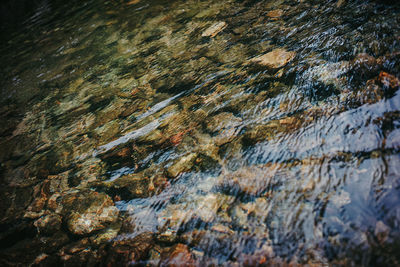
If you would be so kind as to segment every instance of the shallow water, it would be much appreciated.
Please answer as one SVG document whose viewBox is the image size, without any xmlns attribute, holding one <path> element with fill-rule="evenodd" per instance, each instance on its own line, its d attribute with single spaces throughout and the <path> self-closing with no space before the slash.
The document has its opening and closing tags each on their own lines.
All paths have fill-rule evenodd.
<svg viewBox="0 0 400 267">
<path fill-rule="evenodd" d="M 399 7 L 377 1 L 288 1 L 94 1 L 44 3 L 17 29 L 3 38 L 0 48 L 1 71 L 0 146 L 1 178 L 1 261 L 2 265 L 27 264 L 52 265 L 61 263 L 93 265 L 116 264 L 163 265 L 185 263 L 189 265 L 283 265 L 287 264 L 348 265 L 399 265 L 400 179 L 400 24 Z"/>
</svg>

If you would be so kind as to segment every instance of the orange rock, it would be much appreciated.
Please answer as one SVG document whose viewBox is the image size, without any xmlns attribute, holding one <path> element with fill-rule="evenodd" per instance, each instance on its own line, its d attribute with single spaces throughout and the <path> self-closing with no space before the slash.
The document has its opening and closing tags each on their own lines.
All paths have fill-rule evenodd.
<svg viewBox="0 0 400 267">
<path fill-rule="evenodd" d="M 398 87 L 400 86 L 400 82 L 398 78 L 390 74 L 383 71 L 381 71 L 379 75 L 378 80 L 385 86 L 393 89 Z"/>
<path fill-rule="evenodd" d="M 162 258 L 162 262 L 163 262 L 162 266 L 177 267 L 184 267 L 195 266 L 195 262 L 192 254 L 187 246 L 183 244 L 177 244 L 170 249 L 165 253 L 163 253 Z"/>
<path fill-rule="evenodd" d="M 184 130 L 183 132 L 179 132 L 178 134 L 173 135 L 170 139 L 171 144 L 175 146 L 179 144 L 179 142 L 180 144 L 182 140 L 185 133 Z"/>
<path fill-rule="evenodd" d="M 283 11 L 279 9 L 274 10 L 270 11 L 267 14 L 267 16 L 271 18 L 276 19 L 282 16 L 283 15 Z"/>
</svg>

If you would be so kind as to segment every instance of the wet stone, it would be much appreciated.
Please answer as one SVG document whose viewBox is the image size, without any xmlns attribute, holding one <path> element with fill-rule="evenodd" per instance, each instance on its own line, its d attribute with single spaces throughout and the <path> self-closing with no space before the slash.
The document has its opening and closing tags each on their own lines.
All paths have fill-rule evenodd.
<svg viewBox="0 0 400 267">
<path fill-rule="evenodd" d="M 226 190 L 233 193 L 242 192 L 249 195 L 259 195 L 263 193 L 269 186 L 275 170 L 265 167 L 249 166 L 247 167 L 243 167 L 235 171 L 231 172 L 226 172 L 222 174 L 219 178 L 219 182 L 217 186 L 218 187 L 225 191 Z"/>
<path fill-rule="evenodd" d="M 90 249 L 86 249 L 78 253 L 71 255 L 64 255 L 61 259 L 63 263 L 64 266 L 76 266 L 82 264 L 86 266 L 95 266 L 99 264 L 100 262 L 100 257 L 94 250 Z"/>
<path fill-rule="evenodd" d="M 146 259 L 150 250 L 154 244 L 153 233 L 145 232 L 133 238 L 129 239 L 117 240 L 110 243 L 107 249 L 107 255 L 106 260 L 108 265 L 127 265 L 134 264 L 139 261 Z"/>
<path fill-rule="evenodd" d="M 42 233 L 46 235 L 50 235 L 56 232 L 60 229 L 62 221 L 62 217 L 56 214 L 50 214 L 44 216 L 40 218 L 34 222 L 34 226 L 38 228 L 39 233 Z"/>
<path fill-rule="evenodd" d="M 375 228 L 374 233 L 377 238 L 379 242 L 379 243 L 383 244 L 388 238 L 390 233 L 390 229 L 384 222 L 380 221 L 379 220 L 376 224 Z"/>
<path fill-rule="evenodd" d="M 220 224 L 216 224 L 211 227 L 211 230 L 214 231 L 221 233 L 228 234 L 232 234 L 235 232 L 232 230 L 227 226 Z"/>
<path fill-rule="evenodd" d="M 366 86 L 360 90 L 358 90 L 354 92 L 352 92 L 350 96 L 345 95 L 346 100 L 347 99 L 349 105 L 354 106 L 359 106 L 367 103 L 370 104 L 375 103 L 379 101 L 384 97 L 385 93 L 382 87 L 378 85 L 378 81 L 375 80 L 377 79 L 371 79 L 366 82 Z"/>
<path fill-rule="evenodd" d="M 96 135 L 100 143 L 103 144 L 108 141 L 109 141 L 115 137 L 119 132 L 119 123 L 115 120 L 113 120 L 95 129 L 94 132 Z"/>
<path fill-rule="evenodd" d="M 399 88 L 399 10 L 385 1 L 284 1 L 165 1 L 89 1 L 90 5 L 51 5 L 54 15 L 66 10 L 83 16 L 59 16 L 50 21 L 58 26 L 47 30 L 34 21 L 47 17 L 46 12 L 30 18 L 27 23 L 34 34 L 12 34 L 2 49 L 2 104 L 0 108 L 0 181 L 0 212 L 1 232 L 0 265 L 83 266 L 257 266 L 398 265 L 396 232 L 398 192 L 397 180 L 398 128 L 397 92 Z M 380 208 L 367 214 L 368 206 Z"/>
<path fill-rule="evenodd" d="M 167 184 L 167 180 L 163 175 L 155 174 L 156 175 L 150 174 L 148 175 L 144 172 L 140 172 L 138 173 L 134 173 L 123 175 L 113 181 L 107 181 L 99 183 L 95 186 L 100 190 L 104 190 L 113 197 L 124 200 L 129 200 L 135 198 L 139 198 L 148 197 L 152 195 L 160 193 Z"/>
<path fill-rule="evenodd" d="M 0 214 L 0 222 L 5 223 L 9 222 L 17 218 L 22 218 L 26 213 L 26 209 L 32 200 L 32 189 L 28 187 L 22 188 L 7 188 L 10 190 L 0 191 L 2 193 L 1 198 L 2 203 L 0 206 L 0 208 L 3 213 Z M 39 212 L 41 210 L 36 210 Z"/>
<path fill-rule="evenodd" d="M 171 237 L 175 234 L 174 231 L 178 229 L 181 225 L 190 220 L 193 215 L 191 211 L 187 209 L 186 205 L 182 204 L 169 204 L 165 209 L 160 212 L 158 219 L 159 223 L 162 227 L 161 228 L 162 232 L 161 236 L 163 235 L 167 238 Z M 162 229 L 166 226 L 170 228 L 170 229 Z M 172 231 L 168 231 L 171 229 Z"/>
<path fill-rule="evenodd" d="M 193 212 L 196 217 L 199 217 L 202 221 L 207 222 L 211 222 L 217 216 L 217 212 L 224 204 L 228 203 L 232 203 L 234 197 L 226 195 L 217 193 L 212 193 L 202 197 L 198 198 L 196 202 L 197 209 Z"/>
<path fill-rule="evenodd" d="M 395 76 L 383 71 L 382 70 L 379 74 L 378 80 L 381 82 L 384 87 L 391 89 L 398 89 L 400 86 L 400 80 Z"/>
<path fill-rule="evenodd" d="M 255 63 L 271 68 L 280 68 L 284 66 L 288 63 L 293 60 L 296 55 L 296 52 L 292 51 L 287 51 L 286 49 L 282 48 L 278 48 L 276 49 L 263 55 L 250 59 L 249 63 Z"/>
<path fill-rule="evenodd" d="M 219 146 L 229 142 L 235 138 L 238 133 L 238 129 L 241 124 L 242 120 L 231 113 L 223 112 L 211 117 L 211 118 L 206 121 L 206 126 L 207 130 L 214 134 L 214 140 L 215 144 Z"/>
<path fill-rule="evenodd" d="M 275 10 L 269 11 L 266 15 L 272 19 L 276 19 L 282 16 L 283 14 L 283 10 L 277 9 Z"/>
<path fill-rule="evenodd" d="M 247 130 L 246 131 L 243 137 L 244 145 L 251 144 L 264 141 L 273 139 L 276 135 L 279 126 L 278 123 L 270 123 L 266 125 L 257 125 Z"/>
<path fill-rule="evenodd" d="M 215 23 L 205 30 L 202 34 L 203 37 L 214 37 L 220 32 L 227 26 L 225 22 L 221 21 L 223 22 L 219 22 Z"/>
<path fill-rule="evenodd" d="M 206 236 L 210 234 L 210 232 L 206 230 L 199 230 L 195 229 L 195 230 L 183 232 L 179 237 L 178 242 L 184 243 L 192 247 L 197 247 L 203 240 Z"/>
<path fill-rule="evenodd" d="M 372 56 L 368 54 L 364 53 L 359 53 L 361 54 L 357 54 L 355 58 L 350 62 L 350 65 L 352 69 L 358 72 L 358 74 L 361 74 L 367 78 L 378 70 L 379 66 L 377 60 Z"/>
<path fill-rule="evenodd" d="M 111 198 L 104 193 L 100 193 L 93 191 L 87 191 L 85 192 L 80 192 L 67 195 L 63 200 L 63 214 L 65 214 L 65 219 L 68 230 L 75 235 L 87 235 L 99 230 L 104 229 L 108 225 L 116 221 L 118 217 L 119 211 L 115 206 Z"/>
<path fill-rule="evenodd" d="M 91 244 L 92 243 L 96 245 L 100 245 L 105 243 L 117 237 L 119 231 L 121 226 L 119 223 L 115 223 L 113 224 L 107 228 L 99 231 L 98 233 L 90 237 Z"/>
<path fill-rule="evenodd" d="M 195 262 L 193 254 L 192 254 L 187 245 L 182 244 L 177 244 L 164 253 L 162 255 L 160 265 L 163 266 L 168 266 L 172 267 L 183 266 L 187 267 L 190 266 L 195 266 Z"/>
<path fill-rule="evenodd" d="M 336 4 L 336 7 L 339 8 L 346 5 L 346 1 L 348 0 L 338 0 Z"/>
<path fill-rule="evenodd" d="M 159 266 L 158 265 L 160 261 L 162 252 L 163 252 L 163 248 L 160 246 L 156 244 L 150 249 L 149 254 L 149 260 L 148 260 L 150 264 Z"/>
<path fill-rule="evenodd" d="M 184 156 L 175 161 L 167 170 L 167 173 L 169 177 L 174 178 L 178 176 L 181 173 L 189 171 L 192 167 L 194 163 L 197 156 L 197 154 L 195 153 L 191 153 L 189 154 Z"/>
</svg>

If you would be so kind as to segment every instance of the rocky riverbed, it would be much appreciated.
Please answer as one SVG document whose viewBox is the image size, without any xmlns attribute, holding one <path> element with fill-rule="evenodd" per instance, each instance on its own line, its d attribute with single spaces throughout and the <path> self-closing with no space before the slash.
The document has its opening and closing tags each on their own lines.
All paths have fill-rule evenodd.
<svg viewBox="0 0 400 267">
<path fill-rule="evenodd" d="M 399 266 L 400 180 L 400 8 L 396 5 L 380 1 L 321 1 L 309 0 L 249 1 L 146 1 L 88 0 L 46 4 L 1 43 L 0 170 L 0 266 L 53 266 L 59 264 L 70 266 L 132 265 L 137 266 L 323 266 L 328 265 Z"/>
</svg>

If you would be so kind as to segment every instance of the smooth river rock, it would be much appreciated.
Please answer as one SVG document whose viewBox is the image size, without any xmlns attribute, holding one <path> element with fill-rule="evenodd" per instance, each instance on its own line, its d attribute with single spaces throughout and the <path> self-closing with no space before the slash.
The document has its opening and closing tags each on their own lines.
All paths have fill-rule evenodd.
<svg viewBox="0 0 400 267">
<path fill-rule="evenodd" d="M 93 191 L 87 191 L 85 192 L 81 192 L 69 195 L 63 200 L 63 213 L 66 213 L 65 219 L 68 230 L 73 234 L 78 235 L 87 235 L 99 230 L 106 228 L 110 224 L 116 221 L 118 217 L 119 211 L 115 206 L 111 198 L 106 194 Z"/>
<path fill-rule="evenodd" d="M 255 63 L 272 68 L 280 68 L 284 66 L 288 63 L 293 60 L 296 55 L 296 52 L 292 51 L 288 51 L 285 49 L 281 48 L 277 48 L 270 52 L 260 56 L 250 59 L 250 63 Z"/>
</svg>

